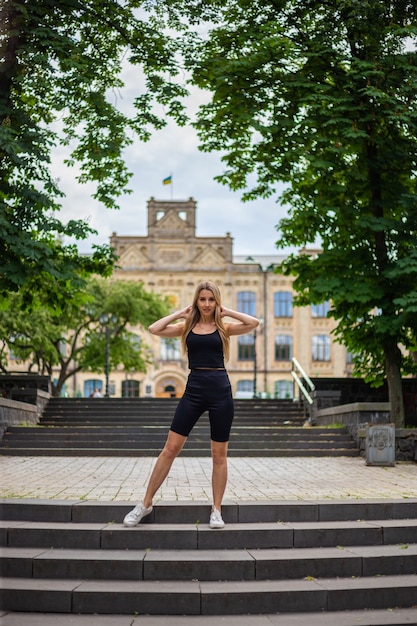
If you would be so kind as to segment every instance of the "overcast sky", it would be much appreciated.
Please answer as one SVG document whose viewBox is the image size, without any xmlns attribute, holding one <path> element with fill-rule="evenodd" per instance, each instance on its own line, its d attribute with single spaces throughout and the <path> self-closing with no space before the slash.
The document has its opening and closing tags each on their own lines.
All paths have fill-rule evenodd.
<svg viewBox="0 0 417 626">
<path fill-rule="evenodd" d="M 143 236 L 147 234 L 147 201 L 151 198 L 181 200 L 193 197 L 197 202 L 196 236 L 222 236 L 229 232 L 234 239 L 234 255 L 264 254 L 283 254 L 276 247 L 277 234 L 276 225 L 285 212 L 276 202 L 276 197 L 242 204 L 240 192 L 232 192 L 226 187 L 214 181 L 214 177 L 222 172 L 223 166 L 218 153 L 207 154 L 198 150 L 198 139 L 193 128 L 189 127 L 180 128 L 171 120 L 164 129 L 154 132 L 150 141 L 146 143 L 136 142 L 125 152 L 126 162 L 133 175 L 129 186 L 134 192 L 119 199 L 120 211 L 110 210 L 96 202 L 90 197 L 95 188 L 78 184 L 75 179 L 76 171 L 65 167 L 62 162 L 66 154 L 63 148 L 54 151 L 53 174 L 59 179 L 61 189 L 66 193 L 61 217 L 64 222 L 71 218 L 88 219 L 91 226 L 98 231 L 98 235 L 80 243 L 79 248 L 84 252 L 90 250 L 92 243 L 108 243 L 111 234 Z M 124 72 L 125 90 L 115 96 L 118 107 L 129 111 L 133 99 L 140 89 L 141 79 L 137 69 L 129 67 Z M 205 97 L 201 92 L 194 91 L 188 102 L 191 115 Z M 162 180 L 172 173 L 173 185 L 163 185 Z"/>
</svg>

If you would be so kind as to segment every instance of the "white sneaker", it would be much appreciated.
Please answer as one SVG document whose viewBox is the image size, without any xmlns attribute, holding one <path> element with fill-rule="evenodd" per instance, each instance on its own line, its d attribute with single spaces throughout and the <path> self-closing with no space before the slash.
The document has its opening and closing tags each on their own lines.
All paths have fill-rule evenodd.
<svg viewBox="0 0 417 626">
<path fill-rule="evenodd" d="M 210 516 L 209 527 L 213 529 L 217 529 L 224 528 L 225 524 L 225 523 L 222 518 L 220 511 L 219 511 L 215 508 L 214 508 Z"/>
<path fill-rule="evenodd" d="M 153 508 L 151 505 L 148 509 L 145 507 L 141 501 L 132 511 L 130 511 L 125 517 L 123 523 L 125 526 L 132 527 L 138 525 L 143 518 L 152 512 Z"/>
</svg>

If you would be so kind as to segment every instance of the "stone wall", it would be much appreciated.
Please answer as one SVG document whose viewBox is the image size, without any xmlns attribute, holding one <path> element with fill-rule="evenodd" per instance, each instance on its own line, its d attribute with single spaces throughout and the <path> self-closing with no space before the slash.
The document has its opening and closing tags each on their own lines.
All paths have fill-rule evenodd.
<svg viewBox="0 0 417 626">
<path fill-rule="evenodd" d="M 337 406 L 316 411 L 315 422 L 316 426 L 324 426 L 332 424 L 344 424 L 358 446 L 361 456 L 365 456 L 366 452 L 366 424 L 386 424 L 390 423 L 390 404 L 383 402 L 358 402 L 350 404 Z M 396 429 L 395 434 L 396 443 L 395 458 L 398 461 L 417 461 L 417 428 L 406 429 Z"/>
<path fill-rule="evenodd" d="M 16 426 L 24 424 L 31 425 L 36 425 L 38 420 L 38 414 L 37 407 L 27 403 L 11 400 L 4 398 L 0 398 L 0 436 L 11 426 Z"/>
<path fill-rule="evenodd" d="M 317 413 L 324 409 L 334 407 L 341 405 L 350 405 L 356 403 L 369 403 L 378 404 L 389 403 L 388 390 L 386 382 L 378 388 L 372 387 L 362 379 L 352 378 L 311 378 L 316 389 L 311 393 L 313 400 L 313 404 L 310 410 L 310 419 L 314 425 Z M 408 427 L 417 427 L 417 378 L 402 380 L 404 402 L 405 424 Z"/>
</svg>

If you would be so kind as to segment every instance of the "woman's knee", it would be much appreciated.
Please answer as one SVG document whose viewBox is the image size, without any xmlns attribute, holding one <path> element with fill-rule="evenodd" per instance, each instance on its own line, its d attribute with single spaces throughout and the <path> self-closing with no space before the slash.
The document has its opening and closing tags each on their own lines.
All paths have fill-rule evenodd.
<svg viewBox="0 0 417 626">
<path fill-rule="evenodd" d="M 211 441 L 211 450 L 213 463 L 217 465 L 221 465 L 227 463 L 227 458 L 228 442 L 217 442 Z"/>
<path fill-rule="evenodd" d="M 170 431 L 166 442 L 161 454 L 169 458 L 175 458 L 181 451 L 187 438 L 172 431 Z"/>
</svg>

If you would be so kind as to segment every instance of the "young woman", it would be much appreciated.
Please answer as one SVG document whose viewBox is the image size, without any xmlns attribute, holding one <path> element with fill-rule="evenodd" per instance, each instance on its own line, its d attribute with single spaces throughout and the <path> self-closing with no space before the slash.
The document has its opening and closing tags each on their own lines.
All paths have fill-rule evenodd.
<svg viewBox="0 0 417 626">
<path fill-rule="evenodd" d="M 126 526 L 135 526 L 147 515 L 151 513 L 153 497 L 167 476 L 174 460 L 181 451 L 192 429 L 200 417 L 207 410 L 209 414 L 211 437 L 213 505 L 209 521 L 210 528 L 224 528 L 224 522 L 221 515 L 221 507 L 227 480 L 227 450 L 234 410 L 231 388 L 225 364 L 229 356 L 230 336 L 248 333 L 258 326 L 259 319 L 222 306 L 220 291 L 216 284 L 206 280 L 197 286 L 192 304 L 153 323 L 148 330 L 153 334 L 165 338 L 180 337 L 183 350 L 187 353 L 190 371 L 185 391 L 177 406 L 164 448 L 158 458 L 151 475 L 143 501 L 127 514 L 123 521 Z M 224 317 L 233 318 L 233 322 L 224 321 Z"/>
</svg>

